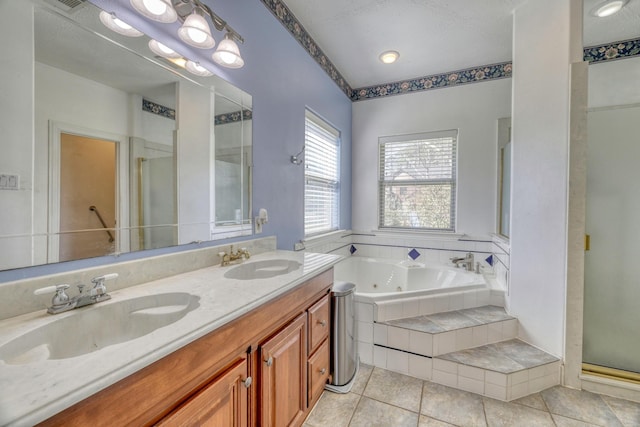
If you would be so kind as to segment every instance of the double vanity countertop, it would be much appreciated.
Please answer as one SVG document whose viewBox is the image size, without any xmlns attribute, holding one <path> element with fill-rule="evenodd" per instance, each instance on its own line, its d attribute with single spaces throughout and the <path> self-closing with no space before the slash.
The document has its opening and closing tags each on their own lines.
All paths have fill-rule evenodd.
<svg viewBox="0 0 640 427">
<path fill-rule="evenodd" d="M 0 360 L 0 425 L 25 426 L 38 423 L 147 366 L 180 348 L 290 290 L 309 279 L 327 270 L 343 258 L 337 255 L 284 251 L 272 251 L 257 255 L 241 264 L 226 266 L 213 266 L 110 292 L 111 300 L 56 315 L 47 314 L 45 310 L 18 316 L 0 321 L 0 348 L 18 338 L 57 321 L 69 322 L 69 326 L 55 333 L 62 335 L 46 339 L 65 343 L 64 346 L 87 345 L 73 341 L 87 339 L 80 334 L 74 336 L 73 319 L 65 320 L 89 310 L 99 310 L 113 315 L 98 320 L 101 328 L 111 328 L 117 319 L 110 318 L 119 310 L 108 310 L 108 305 L 121 304 L 127 300 L 139 298 L 154 299 L 153 295 L 171 294 L 190 295 L 190 305 L 181 318 L 141 336 L 75 356 L 63 356 L 55 359 L 37 358 L 27 363 Z M 229 278 L 231 269 L 257 262 L 264 264 L 272 260 L 289 260 L 299 267 L 283 274 L 272 275 L 266 267 L 264 278 Z"/>
</svg>

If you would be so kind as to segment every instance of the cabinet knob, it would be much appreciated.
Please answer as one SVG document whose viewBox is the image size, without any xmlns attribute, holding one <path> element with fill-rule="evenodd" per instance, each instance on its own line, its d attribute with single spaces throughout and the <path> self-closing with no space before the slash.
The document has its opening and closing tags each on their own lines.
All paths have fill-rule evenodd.
<svg viewBox="0 0 640 427">
<path fill-rule="evenodd" d="M 245 388 L 249 388 L 251 386 L 252 382 L 252 377 L 247 377 L 243 382 L 243 384 Z"/>
<path fill-rule="evenodd" d="M 322 368 L 321 370 L 320 368 L 320 373 L 323 374 L 325 374 L 326 370 L 326 368 Z"/>
<path fill-rule="evenodd" d="M 325 320 L 319 320 L 318 323 L 323 327 L 325 327 L 327 325 L 327 321 Z"/>
<path fill-rule="evenodd" d="M 273 362 L 273 358 L 271 357 L 270 357 L 265 361 L 267 366 L 268 367 L 272 366 Z"/>
</svg>

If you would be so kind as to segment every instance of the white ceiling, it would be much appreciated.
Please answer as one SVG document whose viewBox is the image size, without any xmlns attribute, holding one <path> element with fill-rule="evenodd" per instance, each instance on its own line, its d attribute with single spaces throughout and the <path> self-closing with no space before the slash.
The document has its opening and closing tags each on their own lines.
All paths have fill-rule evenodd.
<svg viewBox="0 0 640 427">
<path fill-rule="evenodd" d="M 353 88 L 358 88 L 512 60 L 512 11 L 528 0 L 325 0 L 321 1 L 299 0 L 283 0 L 292 12 Z M 603 0 L 585 0 L 585 46 L 640 37 L 640 0 L 630 0 L 625 9 L 612 17 L 596 19 L 588 11 Z M 400 51 L 400 58 L 396 63 L 388 65 L 379 61 L 378 55 L 387 49 Z"/>
</svg>

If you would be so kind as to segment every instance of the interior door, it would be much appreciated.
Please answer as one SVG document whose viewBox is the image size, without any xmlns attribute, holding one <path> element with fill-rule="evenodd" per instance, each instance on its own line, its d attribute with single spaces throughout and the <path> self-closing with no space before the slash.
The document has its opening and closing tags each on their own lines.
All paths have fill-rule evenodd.
<svg viewBox="0 0 640 427">
<path fill-rule="evenodd" d="M 640 321 L 640 281 L 637 271 L 637 256 L 640 245 L 640 135 L 637 128 L 640 122 L 640 105 L 628 107 L 616 107 L 588 112 L 587 199 L 586 230 L 590 238 L 590 248 L 585 255 L 585 290 L 583 362 L 597 366 L 640 373 L 640 339 L 637 332 Z"/>
<path fill-rule="evenodd" d="M 116 199 L 117 189 L 116 142 L 66 133 L 60 134 L 60 216 L 59 261 L 65 261 L 106 255 L 114 252 L 116 236 L 115 232 L 117 204 Z"/>
</svg>

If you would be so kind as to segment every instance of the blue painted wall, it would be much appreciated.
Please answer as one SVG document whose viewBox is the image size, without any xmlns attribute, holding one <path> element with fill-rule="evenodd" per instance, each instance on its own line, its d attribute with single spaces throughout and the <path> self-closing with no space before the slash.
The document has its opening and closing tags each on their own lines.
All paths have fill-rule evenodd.
<svg viewBox="0 0 640 427">
<path fill-rule="evenodd" d="M 277 234 L 279 249 L 293 249 L 293 243 L 304 238 L 303 214 L 304 178 L 304 167 L 293 165 L 290 161 L 290 156 L 300 151 L 304 142 L 304 119 L 305 107 L 309 108 L 341 131 L 342 144 L 341 227 L 347 229 L 351 228 L 351 102 L 347 97 L 259 0 L 205 1 L 246 39 L 241 47 L 245 65 L 244 69 L 227 71 L 223 77 L 249 93 L 253 96 L 254 158 L 253 204 L 255 213 L 260 208 L 266 208 L 269 213 L 269 222 L 264 228 L 264 235 Z"/>
<path fill-rule="evenodd" d="M 240 70 L 215 69 L 217 74 L 253 96 L 253 156 L 254 160 L 253 195 L 254 216 L 261 207 L 269 211 L 269 223 L 264 226 L 262 236 L 277 235 L 279 249 L 293 249 L 293 244 L 304 237 L 303 213 L 304 189 L 304 167 L 290 164 L 290 156 L 299 152 L 304 142 L 304 120 L 305 108 L 309 108 L 341 131 L 342 143 L 341 228 L 351 229 L 351 102 L 347 97 L 259 0 L 203 0 L 245 38 L 245 43 L 240 47 L 246 65 Z M 0 283 L 19 279 L 124 261 L 195 248 L 196 244 L 183 246 L 105 257 L 0 272 Z M 115 10 L 122 9 L 123 0 L 96 0 L 92 2 Z M 163 37 L 156 31 L 149 31 L 150 35 L 162 41 Z M 145 24 L 138 27 L 146 32 Z M 210 245 L 219 244 L 223 241 L 214 241 Z"/>
</svg>

